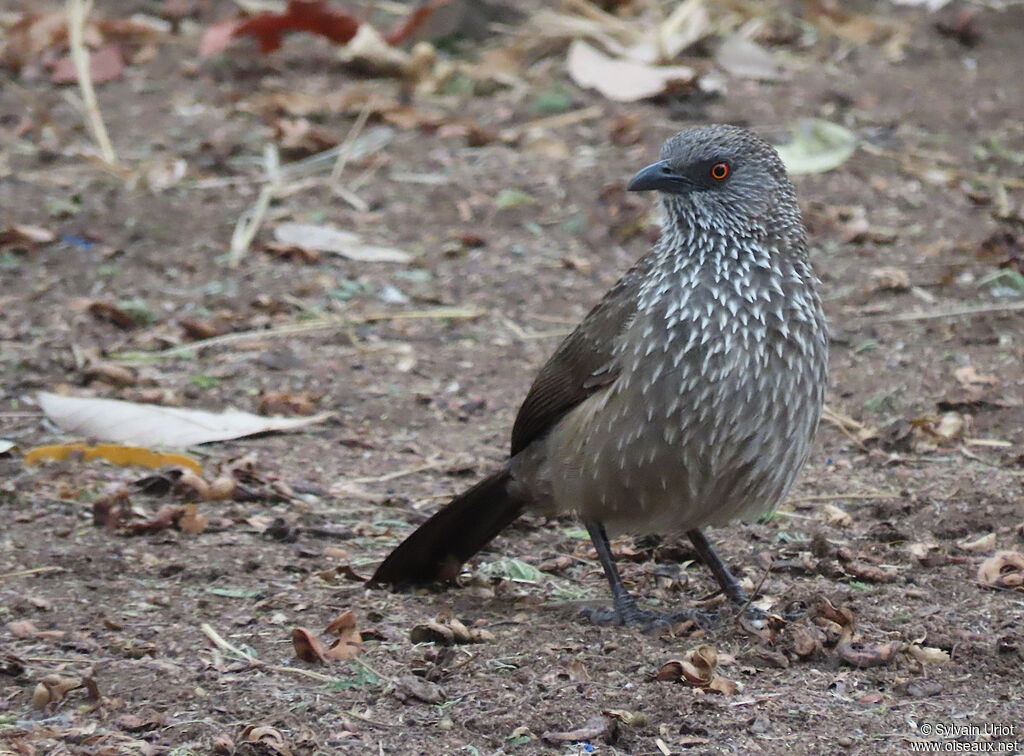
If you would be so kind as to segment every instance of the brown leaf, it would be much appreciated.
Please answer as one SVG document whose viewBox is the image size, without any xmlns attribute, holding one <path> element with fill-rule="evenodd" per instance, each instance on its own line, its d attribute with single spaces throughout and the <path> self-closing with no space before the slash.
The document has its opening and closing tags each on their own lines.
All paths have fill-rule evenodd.
<svg viewBox="0 0 1024 756">
<path fill-rule="evenodd" d="M 310 415 L 315 413 L 317 404 L 323 396 L 312 392 L 283 392 L 267 391 L 260 398 L 258 412 L 268 415 Z"/>
<path fill-rule="evenodd" d="M 821 631 L 814 627 L 801 623 L 788 625 L 788 631 L 792 640 L 793 648 L 794 652 L 801 658 L 809 658 L 822 649 L 821 635 Z"/>
<path fill-rule="evenodd" d="M 129 514 L 131 507 L 128 488 L 122 483 L 118 482 L 110 484 L 104 489 L 103 494 L 93 502 L 93 524 L 97 527 L 105 527 L 112 530 L 119 526 L 121 520 Z"/>
<path fill-rule="evenodd" d="M 53 242 L 57 237 L 53 232 L 38 226 L 12 224 L 0 232 L 0 250 L 11 249 L 33 249 L 37 246 Z"/>
<path fill-rule="evenodd" d="M 5 627 L 15 638 L 26 639 L 35 637 L 39 634 L 39 630 L 31 620 L 16 620 L 7 623 Z"/>
<path fill-rule="evenodd" d="M 882 267 L 871 270 L 871 275 L 877 289 L 881 290 L 898 291 L 907 291 L 910 287 L 910 281 L 907 272 L 899 268 L 893 267 Z"/>
<path fill-rule="evenodd" d="M 849 574 L 854 577 L 865 582 L 880 583 L 887 583 L 896 581 L 896 575 L 877 566 L 858 561 L 852 561 L 843 565 L 843 569 Z"/>
<path fill-rule="evenodd" d="M 26 14 L 16 22 L 5 30 L 5 37 L 0 60 L 4 65 L 19 71 L 28 63 L 38 58 L 45 51 L 67 41 L 67 19 L 63 10 L 55 10 L 33 14 Z"/>
<path fill-rule="evenodd" d="M 717 650 L 713 647 L 708 645 L 702 645 L 688 651 L 682 660 L 672 660 L 662 665 L 657 674 L 656 679 L 666 681 L 676 681 L 684 678 L 690 685 L 703 688 L 710 685 L 715 676 L 714 672 L 718 662 Z"/>
<path fill-rule="evenodd" d="M 413 644 L 424 643 L 435 643 L 441 645 L 455 645 L 455 634 L 451 627 L 439 622 L 428 622 L 414 626 L 410 632 L 410 639 Z"/>
<path fill-rule="evenodd" d="M 354 658 L 363 652 L 362 639 L 353 612 L 348 610 L 336 617 L 327 627 L 325 632 L 339 636 L 325 653 L 325 658 L 333 660 L 345 660 Z"/>
<path fill-rule="evenodd" d="M 430 704 L 439 704 L 446 700 L 445 694 L 437 684 L 415 676 L 409 675 L 398 678 L 393 682 L 390 690 L 393 695 L 404 703 L 415 700 Z"/>
<path fill-rule="evenodd" d="M 996 552 L 993 556 L 985 560 L 979 567 L 977 575 L 978 581 L 988 587 L 1003 589 L 1021 589 L 1024 584 L 1024 555 L 1016 551 L 1005 550 Z"/>
<path fill-rule="evenodd" d="M 292 642 L 297 657 L 306 662 L 324 664 L 328 662 L 325 649 L 317 637 L 310 631 L 303 627 L 295 627 L 292 632 Z"/>
<path fill-rule="evenodd" d="M 682 662 L 677 660 L 671 660 L 661 666 L 656 675 L 656 680 L 674 682 L 681 679 L 683 673 Z"/>
<path fill-rule="evenodd" d="M 942 664 L 950 661 L 950 654 L 945 650 L 938 648 L 921 646 L 915 643 L 910 645 L 908 649 L 909 653 L 921 664 Z"/>
<path fill-rule="evenodd" d="M 856 667 L 873 667 L 888 664 L 903 647 L 902 643 L 896 641 L 879 644 L 865 644 L 857 642 L 845 641 L 837 644 L 836 651 L 842 660 Z"/>
<path fill-rule="evenodd" d="M 707 686 L 709 690 L 717 692 L 724 695 L 735 695 L 739 689 L 739 683 L 720 676 L 715 676 Z"/>
<path fill-rule="evenodd" d="M 63 700 L 69 692 L 82 688 L 86 689 L 89 700 L 95 700 L 99 698 L 99 692 L 95 682 L 91 677 L 74 677 L 62 676 L 54 674 L 46 676 L 38 683 L 33 692 L 32 699 L 33 708 L 40 709 Z"/>
<path fill-rule="evenodd" d="M 202 340 L 211 338 L 224 334 L 225 330 L 223 327 L 206 320 L 202 320 L 195 318 L 183 318 L 178 322 L 186 337 L 191 340 Z"/>
<path fill-rule="evenodd" d="M 410 632 L 410 638 L 413 643 L 436 643 L 440 645 L 448 645 L 493 642 L 496 637 L 489 631 L 482 628 L 468 628 L 461 622 L 454 618 L 448 618 L 416 625 Z"/>
<path fill-rule="evenodd" d="M 178 521 L 179 528 L 185 533 L 191 535 L 197 535 L 205 531 L 209 524 L 208 518 L 198 512 L 198 504 L 186 504 L 182 515 Z"/>
<path fill-rule="evenodd" d="M 292 753 L 282 733 L 274 727 L 263 725 L 259 726 L 249 726 L 244 729 L 241 737 L 244 742 L 258 744 L 267 750 L 282 756 L 292 756 Z"/>
<path fill-rule="evenodd" d="M 184 513 L 183 507 L 171 505 L 163 505 L 153 517 L 142 522 L 132 522 L 125 525 L 125 532 L 131 535 L 140 535 L 157 533 L 170 528 L 175 525 Z"/>
<path fill-rule="evenodd" d="M 126 330 L 133 328 L 138 324 L 134 317 L 112 304 L 105 302 L 95 301 L 88 304 L 87 311 L 99 320 L 111 323 L 120 328 Z"/>
</svg>

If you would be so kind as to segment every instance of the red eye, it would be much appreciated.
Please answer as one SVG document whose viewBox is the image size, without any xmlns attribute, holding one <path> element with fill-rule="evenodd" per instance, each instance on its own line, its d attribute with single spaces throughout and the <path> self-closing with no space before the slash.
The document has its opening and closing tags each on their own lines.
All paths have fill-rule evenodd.
<svg viewBox="0 0 1024 756">
<path fill-rule="evenodd" d="M 724 180 L 730 174 L 730 168 L 727 162 L 720 162 L 713 165 L 710 170 L 711 177 L 719 181 Z"/>
</svg>

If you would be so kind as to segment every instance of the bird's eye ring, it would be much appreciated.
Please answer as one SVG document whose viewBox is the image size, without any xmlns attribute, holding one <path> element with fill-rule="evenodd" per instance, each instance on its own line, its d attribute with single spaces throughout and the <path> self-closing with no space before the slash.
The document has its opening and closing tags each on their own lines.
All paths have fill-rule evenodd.
<svg viewBox="0 0 1024 756">
<path fill-rule="evenodd" d="M 710 174 L 713 179 L 720 181 L 728 177 L 730 170 L 729 164 L 725 162 L 720 162 L 713 165 L 710 170 Z"/>
</svg>

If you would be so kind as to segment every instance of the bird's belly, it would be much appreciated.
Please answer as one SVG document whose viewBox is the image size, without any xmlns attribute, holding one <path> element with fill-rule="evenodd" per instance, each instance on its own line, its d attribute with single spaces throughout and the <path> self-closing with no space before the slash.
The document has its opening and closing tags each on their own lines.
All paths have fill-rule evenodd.
<svg viewBox="0 0 1024 756">
<path fill-rule="evenodd" d="M 758 364 L 739 355 L 731 355 L 729 365 L 698 374 L 687 369 L 650 371 L 642 366 L 574 409 L 553 430 L 547 442 L 547 478 L 555 511 L 576 511 L 582 518 L 602 521 L 609 530 L 645 533 L 686 530 L 704 525 L 723 524 L 738 517 L 756 515 L 774 508 L 786 494 L 808 453 L 822 403 L 822 390 L 815 386 L 813 365 L 790 361 L 777 365 L 770 359 Z"/>
</svg>

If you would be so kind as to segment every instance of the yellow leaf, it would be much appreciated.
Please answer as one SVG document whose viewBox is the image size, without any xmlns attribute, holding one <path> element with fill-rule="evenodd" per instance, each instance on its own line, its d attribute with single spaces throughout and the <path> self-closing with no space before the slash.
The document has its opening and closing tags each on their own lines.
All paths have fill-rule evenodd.
<svg viewBox="0 0 1024 756">
<path fill-rule="evenodd" d="M 191 457 L 180 454 L 156 452 L 147 448 L 112 444 L 103 444 L 91 445 L 76 443 L 43 446 L 32 448 L 25 454 L 24 465 L 30 465 L 45 460 L 63 461 L 75 453 L 80 453 L 85 460 L 101 458 L 119 466 L 141 466 L 153 469 L 168 466 L 180 466 L 188 468 L 198 474 L 203 473 L 200 463 Z"/>
</svg>

